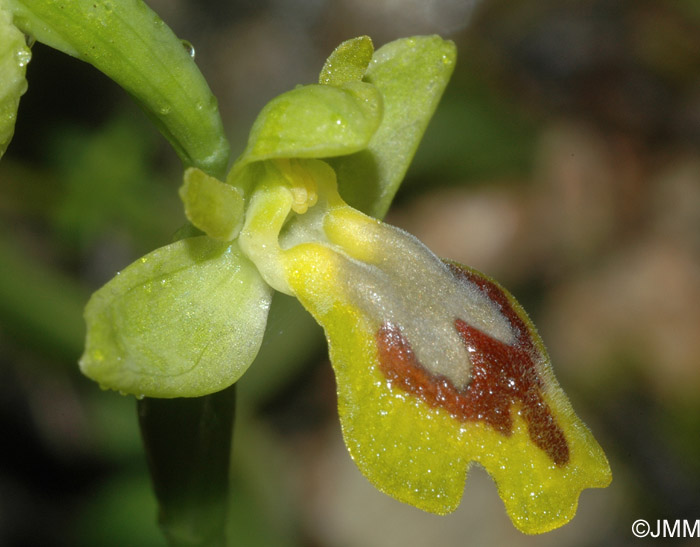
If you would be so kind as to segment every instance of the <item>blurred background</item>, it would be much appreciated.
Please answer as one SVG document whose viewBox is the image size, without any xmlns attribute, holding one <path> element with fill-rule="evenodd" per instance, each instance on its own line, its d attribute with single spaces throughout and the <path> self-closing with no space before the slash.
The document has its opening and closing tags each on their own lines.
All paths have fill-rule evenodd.
<svg viewBox="0 0 700 547">
<path fill-rule="evenodd" d="M 150 0 L 149 5 L 196 50 L 196 60 L 218 99 L 234 151 L 241 151 L 254 116 L 269 99 L 299 83 L 314 82 L 325 58 L 341 40 L 369 34 L 377 46 L 405 35 L 437 33 L 456 42 L 459 54 L 456 71 L 387 220 L 417 235 L 438 254 L 475 267 L 502 281 L 529 311 L 548 346 L 559 381 L 609 456 L 615 478 L 609 489 L 583 491 L 575 520 L 557 531 L 533 538 L 518 533 L 507 518 L 494 485 L 481 468 L 471 470 L 461 508 L 447 518 L 426 514 L 379 494 L 358 472 L 344 448 L 337 419 L 334 381 L 320 329 L 288 297 L 275 298 L 262 353 L 240 384 L 233 470 L 232 530 L 238 546 L 375 547 L 438 545 L 634 545 L 633 520 L 700 519 L 700 5 L 697 1 L 603 0 L 512 2 L 505 0 Z M 134 400 L 101 390 L 77 371 L 84 333 L 81 311 L 90 294 L 135 258 L 166 243 L 185 219 L 177 195 L 182 173 L 177 158 L 121 89 L 89 66 L 36 43 L 28 72 L 29 90 L 22 99 L 15 138 L 0 165 L 0 427 L 5 440 L 0 451 L 0 546 L 162 545 L 138 430 Z M 667 539 L 665 544 L 690 545 L 698 539 Z"/>
</svg>

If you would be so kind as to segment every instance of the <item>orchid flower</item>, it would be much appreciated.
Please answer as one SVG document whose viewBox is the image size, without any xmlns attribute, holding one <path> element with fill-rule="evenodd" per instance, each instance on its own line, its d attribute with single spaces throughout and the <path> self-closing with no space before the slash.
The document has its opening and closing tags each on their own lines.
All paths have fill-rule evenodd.
<svg viewBox="0 0 700 547">
<path fill-rule="evenodd" d="M 299 87 L 271 101 L 256 120 L 246 149 L 221 182 L 229 152 L 214 97 L 175 36 L 145 4 L 76 0 L 67 4 L 29 0 L 0 0 L 0 157 L 12 137 L 20 97 L 26 88 L 25 69 L 31 56 L 24 34 L 90 63 L 122 85 L 144 107 L 188 167 L 180 193 L 190 225 L 178 241 L 150 253 L 128 267 L 94 294 L 84 311 L 88 329 L 81 370 L 104 387 L 140 397 L 194 397 L 215 393 L 238 381 L 260 349 L 273 291 L 295 296 L 324 328 L 337 381 L 339 413 L 346 446 L 361 471 L 381 491 L 429 512 L 447 514 L 459 504 L 470 463 L 480 463 L 494 479 L 514 525 L 526 533 L 540 533 L 560 526 L 573 517 L 581 489 L 606 486 L 612 480 L 608 463 L 594 437 L 576 415 L 554 377 L 544 345 L 523 309 L 499 283 L 463 265 L 441 260 L 411 235 L 381 222 L 451 74 L 455 59 L 454 45 L 437 37 L 417 37 L 394 41 L 376 51 L 366 36 L 342 43 L 326 61 L 317 84 Z"/>
<path fill-rule="evenodd" d="M 454 45 L 437 37 L 414 37 L 389 43 L 375 52 L 368 37 L 360 37 L 341 44 L 326 61 L 317 84 L 298 87 L 270 101 L 254 123 L 247 146 L 223 182 L 195 167 L 187 168 L 180 192 L 188 219 L 197 233 L 150 253 L 129 266 L 93 295 L 85 311 L 88 330 L 81 370 L 104 387 L 140 397 L 196 397 L 216 392 L 238 381 L 254 359 L 261 344 L 273 291 L 295 296 L 324 329 L 337 382 L 339 412 L 345 443 L 359 469 L 380 491 L 438 515 L 453 511 L 460 501 L 470 463 L 477 462 L 492 476 L 514 525 L 526 533 L 539 533 L 558 527 L 572 518 L 582 489 L 607 486 L 611 479 L 608 461 L 593 436 L 576 415 L 553 374 L 544 345 L 529 318 L 510 293 L 492 279 L 468 267 L 438 258 L 413 236 L 374 218 L 383 215 L 399 184 L 452 71 L 455 59 Z"/>
</svg>

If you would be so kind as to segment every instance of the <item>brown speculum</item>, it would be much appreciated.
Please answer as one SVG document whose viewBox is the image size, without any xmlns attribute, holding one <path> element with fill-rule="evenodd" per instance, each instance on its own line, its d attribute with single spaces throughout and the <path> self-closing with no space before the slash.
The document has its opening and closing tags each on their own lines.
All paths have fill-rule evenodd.
<svg viewBox="0 0 700 547">
<path fill-rule="evenodd" d="M 543 383 L 534 364 L 542 359 L 526 323 L 518 314 L 501 288 L 487 279 L 454 264 L 447 263 L 453 275 L 464 282 L 475 284 L 500 310 L 511 326 L 517 338 L 513 344 L 506 344 L 469 325 L 460 318 L 454 318 L 454 325 L 464 344 L 471 360 L 471 380 L 463 389 L 456 388 L 448 378 L 431 373 L 417 359 L 410 343 L 402 333 L 399 327 L 391 323 L 384 323 L 376 334 L 379 351 L 379 367 L 390 383 L 418 397 L 430 406 L 443 408 L 459 421 L 481 421 L 507 437 L 513 433 L 513 417 L 510 410 L 517 404 L 528 429 L 529 438 L 552 459 L 557 466 L 564 466 L 569 460 L 569 448 L 565 437 L 542 394 Z"/>
</svg>

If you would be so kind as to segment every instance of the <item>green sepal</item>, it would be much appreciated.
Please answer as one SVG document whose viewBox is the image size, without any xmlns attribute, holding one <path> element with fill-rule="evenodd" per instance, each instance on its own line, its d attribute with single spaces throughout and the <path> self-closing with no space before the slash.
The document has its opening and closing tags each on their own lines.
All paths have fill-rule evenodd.
<svg viewBox="0 0 700 547">
<path fill-rule="evenodd" d="M 280 158 L 321 158 L 355 153 L 365 148 L 379 125 L 382 115 L 382 97 L 374 86 L 361 82 L 351 82 L 340 87 L 316 84 L 299 87 L 282 94 L 271 101 L 264 107 L 252 127 L 247 147 L 234 170 L 256 161 Z"/>
<path fill-rule="evenodd" d="M 236 238 L 243 224 L 244 212 L 244 198 L 238 188 L 220 181 L 197 168 L 188 168 L 184 174 L 184 183 L 178 192 L 184 204 L 186 216 L 191 223 L 209 236 L 220 241 L 231 241 Z"/>
<path fill-rule="evenodd" d="M 382 217 L 386 212 L 407 170 L 429 121 L 435 110 L 454 68 L 456 57 L 456 45 L 437 36 L 419 36 L 397 40 L 387 44 L 376 51 L 365 73 L 364 81 L 373 84 L 380 91 L 384 105 L 384 111 L 381 123 L 366 149 L 352 155 L 331 159 L 330 163 L 336 171 L 341 195 L 352 206 L 376 217 Z"/>
<path fill-rule="evenodd" d="M 27 47 L 24 35 L 13 25 L 11 14 L 3 9 L 0 4 L 0 72 L 1 76 L 0 81 L 0 157 L 2 157 L 13 136 L 20 96 L 27 90 L 27 82 L 25 76 L 27 64 L 31 58 L 31 50 Z"/>
<path fill-rule="evenodd" d="M 223 177 L 228 165 L 230 150 L 224 133 L 217 102 L 186 48 L 159 16 L 140 0 L 3 0 L 6 8 L 14 15 L 14 23 L 19 29 L 43 43 L 89 63 L 120 85 L 135 98 L 173 146 L 185 165 L 196 166 L 213 175 Z"/>
<path fill-rule="evenodd" d="M 326 61 L 321 71 L 319 78 L 319 84 L 338 86 L 353 81 L 360 81 L 363 77 L 372 57 L 374 50 L 372 40 L 367 36 L 362 36 L 345 41 L 340 44 L 331 54 Z"/>
<path fill-rule="evenodd" d="M 236 243 L 224 244 L 204 236 L 179 241 L 148 254 L 126 268 L 92 296 L 85 310 L 87 329 L 86 348 L 80 362 L 81 371 L 103 387 L 138 396 L 159 397 L 194 397 L 216 392 L 231 385 L 243 374 L 258 352 L 264 332 L 272 290 L 262 279 L 254 265 L 242 254 Z"/>
</svg>

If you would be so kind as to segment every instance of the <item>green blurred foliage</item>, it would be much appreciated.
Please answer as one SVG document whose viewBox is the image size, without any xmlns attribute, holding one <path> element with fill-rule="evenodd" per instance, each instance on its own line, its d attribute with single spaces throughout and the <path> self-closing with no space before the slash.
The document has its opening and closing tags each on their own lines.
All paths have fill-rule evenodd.
<svg viewBox="0 0 700 547">
<path fill-rule="evenodd" d="M 95 245 L 97 239 L 118 224 L 122 225 L 146 244 L 157 244 L 173 228 L 167 214 L 180 215 L 179 202 L 163 179 L 149 162 L 154 152 L 154 135 L 142 130 L 144 126 L 127 117 L 115 116 L 95 133 L 88 133 L 76 127 L 65 127 L 52 132 L 48 155 L 62 190 L 62 194 L 52 213 L 53 229 L 71 247 L 83 248 Z M 158 211 L 154 211 L 154 204 L 159 204 Z"/>
<path fill-rule="evenodd" d="M 536 125 L 530 115 L 510 97 L 494 91 L 475 67 L 470 67 L 470 59 L 460 59 L 460 70 L 451 83 L 432 121 L 410 169 L 408 183 L 420 184 L 427 179 L 459 182 L 488 180 L 499 177 L 523 177 L 532 169 L 535 145 Z"/>
</svg>

